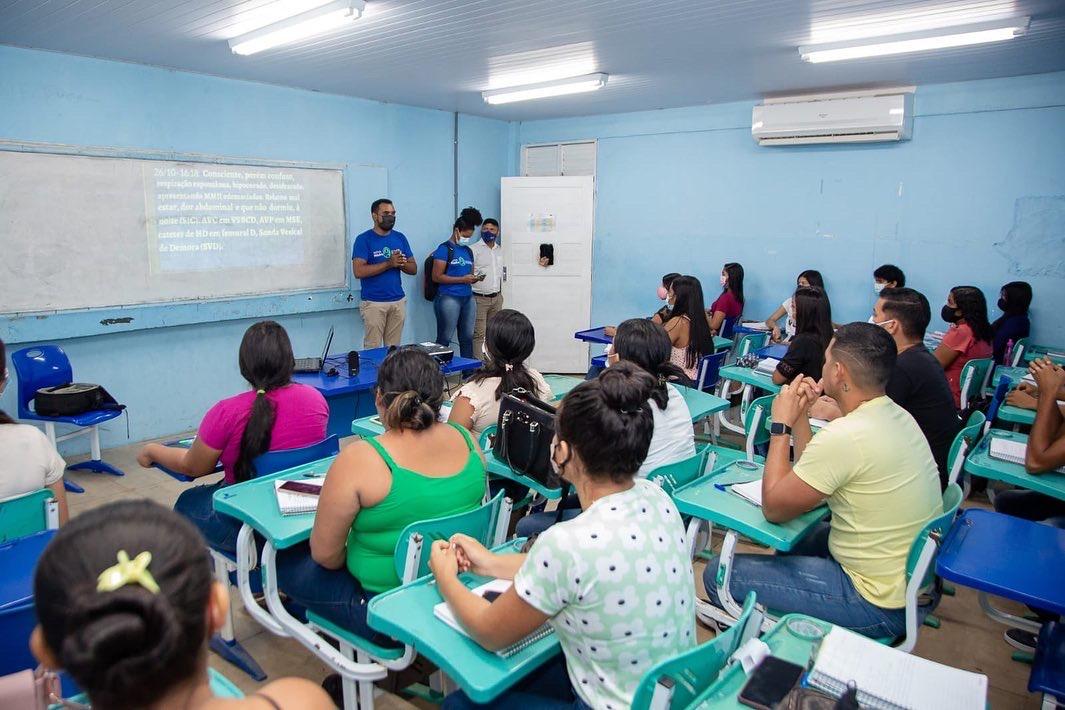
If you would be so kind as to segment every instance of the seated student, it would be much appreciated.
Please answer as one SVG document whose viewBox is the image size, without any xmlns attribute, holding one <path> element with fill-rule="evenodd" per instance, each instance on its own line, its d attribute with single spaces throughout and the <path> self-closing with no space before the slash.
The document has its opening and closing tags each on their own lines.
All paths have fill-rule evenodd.
<svg viewBox="0 0 1065 710">
<path fill-rule="evenodd" d="M 457 425 L 437 421 L 444 394 L 444 377 L 436 361 L 419 349 L 406 346 L 388 355 L 379 367 L 375 403 L 385 430 L 384 434 L 346 446 L 331 466 L 324 482 L 309 543 L 282 550 L 277 557 L 278 586 L 295 602 L 368 639 L 378 636 L 366 623 L 366 601 L 372 596 L 400 585 L 392 557 L 400 534 L 410 523 L 470 511 L 481 504 L 485 494 L 486 472 L 481 452 L 469 432 Z"/>
<path fill-rule="evenodd" d="M 181 708 L 192 710 L 289 710 L 324 710 L 335 707 L 322 689 L 306 679 L 286 678 L 270 682 L 245 698 L 228 700 L 213 697 L 208 674 L 208 641 L 224 624 L 229 602 L 228 589 L 213 579 L 211 563 L 201 536 L 184 518 L 152 501 L 140 500 L 111 503 L 81 514 L 58 532 L 38 561 L 34 582 L 34 600 L 39 621 L 29 640 L 32 652 L 45 668 L 67 671 L 96 709 Z"/>
<path fill-rule="evenodd" d="M 550 386 L 539 372 L 525 366 L 525 361 L 532 353 L 535 346 L 535 332 L 532 324 L 524 314 L 512 309 L 503 309 L 490 317 L 487 324 L 483 355 L 484 364 L 466 382 L 452 398 L 453 404 L 448 421 L 464 427 L 476 436 L 498 420 L 501 396 L 521 387 L 540 400 L 550 401 L 552 397 Z"/>
<path fill-rule="evenodd" d="M 46 435 L 35 426 L 18 423 L 0 409 L 0 501 L 48 488 L 57 500 L 60 524 L 65 524 L 68 518 L 68 510 L 63 477 L 67 465 Z M 6 364 L 4 343 L 0 339 L 0 395 L 5 391 L 9 378 L 9 373 Z"/>
<path fill-rule="evenodd" d="M 721 274 L 722 293 L 713 303 L 708 311 L 712 335 L 721 335 L 726 320 L 731 320 L 735 322 L 741 317 L 744 305 L 744 294 L 743 289 L 744 271 L 741 264 L 733 262 L 724 264 Z M 724 337 L 730 337 L 727 333 Z"/>
<path fill-rule="evenodd" d="M 615 341 L 615 351 L 608 359 L 608 368 L 622 362 L 632 363 L 657 379 L 649 401 L 653 418 L 653 432 L 647 455 L 636 475 L 644 479 L 657 468 L 689 458 L 696 453 L 694 430 L 688 405 L 675 385 L 688 386 L 690 382 L 681 370 L 669 360 L 671 346 L 663 329 L 646 319 L 630 319 L 620 324 Z M 559 520 L 570 520 L 581 513 L 578 497 L 574 493 L 561 503 L 562 512 L 554 511 L 532 513 L 519 520 L 516 526 L 516 534 L 520 537 L 530 537 L 540 533 Z"/>
<path fill-rule="evenodd" d="M 1023 281 L 1014 281 L 1006 284 L 1002 287 L 997 305 L 1003 314 L 991 324 L 993 336 L 992 346 L 994 362 L 1000 365 L 1009 365 L 1013 363 L 1004 361 L 1010 344 L 1030 335 L 1029 308 L 1033 297 L 1031 285 Z"/>
<path fill-rule="evenodd" d="M 904 272 L 897 266 L 890 264 L 884 264 L 874 270 L 874 290 L 878 295 L 884 288 L 899 288 L 904 287 L 906 282 Z"/>
<path fill-rule="evenodd" d="M 650 319 L 655 323 L 661 325 L 670 318 L 672 307 L 670 300 L 670 288 L 674 280 L 682 275 L 676 272 L 672 272 L 662 277 L 661 284 L 657 290 L 658 299 L 666 302 L 661 308 L 656 311 Z M 604 326 L 604 333 L 609 337 L 614 337 L 617 329 L 616 326 Z"/>
<path fill-rule="evenodd" d="M 690 380 L 696 380 L 699 363 L 703 356 L 714 352 L 713 336 L 704 306 L 703 290 L 698 279 L 691 276 L 680 276 L 674 280 L 670 288 L 670 299 L 673 304 L 671 316 L 663 325 L 672 346 L 670 360 L 681 369 Z"/>
<path fill-rule="evenodd" d="M 815 287 L 800 287 L 794 294 L 796 331 L 788 346 L 787 351 L 772 374 L 773 383 L 780 384 L 789 382 L 799 375 L 817 380 L 821 378 L 825 350 L 833 334 L 830 302 L 823 290 Z"/>
<path fill-rule="evenodd" d="M 899 636 L 905 632 L 905 564 L 915 536 L 943 508 L 935 464 L 927 443 L 913 418 L 884 394 L 896 360 L 896 346 L 884 328 L 866 323 L 852 323 L 839 328 L 827 351 L 823 377 L 824 392 L 837 402 L 843 414 L 812 437 L 806 410 L 821 392 L 818 384 L 808 377 L 784 386 L 772 404 L 772 423 L 783 426 L 771 438 L 762 481 L 762 511 L 769 522 L 787 522 L 827 501 L 832 520 L 809 533 L 790 553 L 768 557 L 756 554 L 735 556 L 729 590 L 734 599 L 741 599 L 753 589 L 766 607 L 782 613 L 802 612 L 874 638 Z M 713 603 L 718 603 L 715 582 L 718 566 L 716 558 L 707 564 L 704 581 Z M 796 463 L 789 462 L 790 436 L 793 432 Z"/>
<path fill-rule="evenodd" d="M 944 369 L 955 401 L 955 406 L 960 407 L 960 377 L 963 367 L 969 360 L 990 357 L 992 353 L 992 330 L 987 318 L 986 302 L 983 294 L 978 288 L 970 286 L 955 286 L 948 294 L 947 301 L 941 311 L 941 318 L 951 325 L 934 354 Z"/>
<path fill-rule="evenodd" d="M 491 703 L 491 707 L 561 707 L 628 708 L 642 676 L 655 664 L 694 646 L 694 584 L 682 520 L 670 497 L 656 485 L 636 477 L 651 441 L 654 377 L 624 361 L 606 370 L 597 380 L 583 383 L 566 395 L 558 412 L 552 459 L 560 475 L 575 486 L 585 512 L 577 518 L 551 527 L 538 538 L 528 554 L 496 555 L 465 535 L 434 543 L 430 564 L 440 592 L 468 633 L 483 647 L 496 650 L 515 643 L 546 622 L 553 627 L 561 643 L 562 657 L 531 674 Z M 515 580 L 513 585 L 492 603 L 470 592 L 456 576 L 466 570 L 492 577 Z M 463 692 L 456 692 L 444 700 L 444 709 L 475 707 Z"/>
<path fill-rule="evenodd" d="M 220 460 L 224 470 L 223 480 L 216 484 L 192 487 L 181 494 L 175 503 L 175 510 L 190 519 L 200 530 L 212 547 L 235 554 L 236 540 L 241 524 L 235 519 L 214 512 L 212 495 L 220 487 L 255 477 L 252 460 L 266 451 L 303 447 L 325 439 L 329 412 L 325 398 L 313 387 L 291 382 L 295 361 L 289 337 L 281 325 L 273 321 L 262 321 L 249 327 L 242 338 L 238 358 L 241 375 L 254 389 L 219 401 L 204 416 L 190 449 L 153 444 L 144 445 L 138 455 L 138 463 L 145 468 L 157 463 L 193 478 L 211 474 Z"/>
<path fill-rule="evenodd" d="M 885 329 L 895 341 L 898 352 L 896 363 L 885 392 L 893 401 L 911 414 L 927 440 L 940 475 L 941 489 L 945 489 L 948 475 L 947 460 L 953 440 L 962 425 L 954 407 L 954 399 L 942 368 L 923 343 L 925 332 L 931 318 L 930 306 L 923 294 L 908 288 L 884 289 L 873 309 L 874 322 Z"/>
<path fill-rule="evenodd" d="M 794 294 L 786 299 L 764 322 L 770 330 L 772 342 L 783 342 L 791 339 L 795 334 L 795 317 Z M 799 274 L 796 280 L 796 289 L 813 287 L 825 290 L 822 276 L 818 270 L 805 270 Z M 787 317 L 782 332 L 778 321 L 785 316 Z"/>
</svg>

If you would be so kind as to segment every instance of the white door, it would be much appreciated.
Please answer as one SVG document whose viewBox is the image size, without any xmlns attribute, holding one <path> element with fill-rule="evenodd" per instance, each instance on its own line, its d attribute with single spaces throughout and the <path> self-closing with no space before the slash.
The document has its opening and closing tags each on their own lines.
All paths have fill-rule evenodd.
<svg viewBox="0 0 1065 710">
<path fill-rule="evenodd" d="M 594 187 L 591 175 L 565 177 L 510 177 L 501 179 L 501 203 L 502 241 L 507 276 L 503 290 L 505 307 L 521 311 L 529 317 L 536 329 L 536 347 L 529 364 L 542 372 L 565 373 L 582 373 L 588 368 L 588 344 L 574 339 L 574 333 L 590 327 Z M 554 255 L 554 264 L 546 267 L 540 266 L 541 245 L 550 245 Z"/>
</svg>

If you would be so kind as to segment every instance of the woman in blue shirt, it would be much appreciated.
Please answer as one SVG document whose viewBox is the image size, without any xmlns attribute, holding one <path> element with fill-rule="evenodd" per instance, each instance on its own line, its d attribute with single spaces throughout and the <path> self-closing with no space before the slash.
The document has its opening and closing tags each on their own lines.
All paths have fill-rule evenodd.
<svg viewBox="0 0 1065 710">
<path fill-rule="evenodd" d="M 1003 315 L 991 324 L 993 332 L 993 356 L 995 364 L 1010 365 L 1013 364 L 1005 361 L 1010 342 L 1015 343 L 1022 338 L 1028 337 L 1030 332 L 1029 308 L 1032 300 L 1032 289 L 1029 283 L 1022 281 L 1016 281 L 1005 284 L 1000 291 L 1000 297 L 997 304 Z"/>
<path fill-rule="evenodd" d="M 437 321 L 437 343 L 446 346 L 450 344 L 452 336 L 456 331 L 461 357 L 473 359 L 473 335 L 476 319 L 476 305 L 472 295 L 472 284 L 484 277 L 474 274 L 474 257 L 469 245 L 472 241 L 473 232 L 483 221 L 480 211 L 472 207 L 466 207 L 455 221 L 450 239 L 438 246 L 433 255 L 432 279 L 439 286 L 434 301 L 434 309 Z"/>
</svg>

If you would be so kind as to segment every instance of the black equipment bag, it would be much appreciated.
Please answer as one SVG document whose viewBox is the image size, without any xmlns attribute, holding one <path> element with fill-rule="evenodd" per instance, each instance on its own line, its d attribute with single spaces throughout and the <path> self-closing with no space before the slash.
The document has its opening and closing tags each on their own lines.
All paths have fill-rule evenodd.
<svg viewBox="0 0 1065 710">
<path fill-rule="evenodd" d="M 523 388 L 517 388 L 513 393 L 505 394 L 501 397 L 497 432 L 493 445 L 493 454 L 500 460 L 506 462 L 511 469 L 531 478 L 548 488 L 556 488 L 559 484 L 558 478 L 553 469 L 550 458 L 551 443 L 554 436 L 555 407 L 538 399 Z"/>
<path fill-rule="evenodd" d="M 34 398 L 34 412 L 41 416 L 72 416 L 95 410 L 125 410 L 125 405 L 119 404 L 101 385 L 85 383 L 69 383 L 60 385 L 38 389 Z"/>
<path fill-rule="evenodd" d="M 426 301 L 434 301 L 439 289 L 439 284 L 433 280 L 432 274 L 435 250 L 426 257 L 423 266 L 423 295 Z M 454 254 L 454 246 L 452 240 L 447 240 L 446 245 L 447 251 L 444 272 L 446 274 Z"/>
</svg>

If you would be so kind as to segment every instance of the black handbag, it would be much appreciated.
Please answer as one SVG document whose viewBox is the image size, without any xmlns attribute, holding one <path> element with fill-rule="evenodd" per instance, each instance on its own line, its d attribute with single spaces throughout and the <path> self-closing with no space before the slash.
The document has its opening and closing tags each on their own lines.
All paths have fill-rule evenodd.
<svg viewBox="0 0 1065 710">
<path fill-rule="evenodd" d="M 507 463 L 511 469 L 533 479 L 548 488 L 558 488 L 558 478 L 553 469 L 550 459 L 551 444 L 554 434 L 555 407 L 538 399 L 521 387 L 501 397 L 496 436 L 493 445 L 493 452 L 496 458 Z"/>
<path fill-rule="evenodd" d="M 59 416 L 71 416 L 97 410 L 125 410 L 125 405 L 119 404 L 101 385 L 85 383 L 70 383 L 66 384 L 38 389 L 34 397 L 34 410 L 37 415 L 54 417 Z"/>
</svg>

